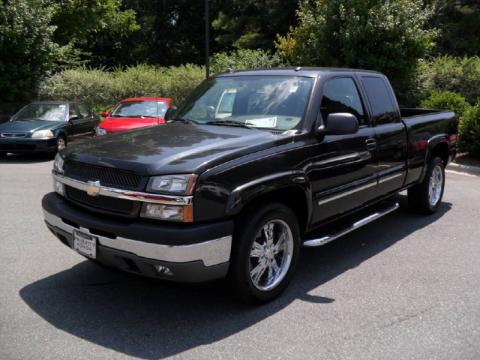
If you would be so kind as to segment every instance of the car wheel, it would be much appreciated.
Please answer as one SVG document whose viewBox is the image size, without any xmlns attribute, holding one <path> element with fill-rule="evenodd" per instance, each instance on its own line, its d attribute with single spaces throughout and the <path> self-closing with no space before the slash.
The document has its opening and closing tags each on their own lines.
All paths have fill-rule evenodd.
<svg viewBox="0 0 480 360">
<path fill-rule="evenodd" d="M 249 303 L 256 303 L 269 301 L 277 296 L 285 289 L 292 277 L 298 260 L 300 247 L 300 233 L 297 219 L 289 208 L 281 204 L 271 204 L 257 210 L 253 215 L 250 211 L 248 218 L 244 216 L 237 225 L 233 242 L 231 262 L 228 279 L 234 292 L 243 301 Z"/>
<path fill-rule="evenodd" d="M 427 172 L 425 178 L 421 183 L 414 186 L 408 190 L 408 199 L 409 207 L 414 211 L 426 214 L 431 214 L 436 212 L 441 202 L 443 196 L 445 183 L 445 165 L 442 159 L 438 157 L 434 157 L 428 166 Z"/>
<path fill-rule="evenodd" d="M 62 135 L 61 135 L 57 138 L 57 141 L 56 145 L 57 151 L 60 151 L 66 148 L 67 143 L 66 138 Z"/>
</svg>

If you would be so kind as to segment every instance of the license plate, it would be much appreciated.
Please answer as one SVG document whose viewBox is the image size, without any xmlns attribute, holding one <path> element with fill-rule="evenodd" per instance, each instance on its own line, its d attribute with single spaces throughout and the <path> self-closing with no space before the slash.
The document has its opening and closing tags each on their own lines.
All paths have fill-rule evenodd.
<svg viewBox="0 0 480 360">
<path fill-rule="evenodd" d="M 81 254 L 94 259 L 96 258 L 96 238 L 87 234 L 78 231 L 74 231 L 73 236 L 74 234 L 74 242 L 73 246 L 75 250 Z"/>
</svg>

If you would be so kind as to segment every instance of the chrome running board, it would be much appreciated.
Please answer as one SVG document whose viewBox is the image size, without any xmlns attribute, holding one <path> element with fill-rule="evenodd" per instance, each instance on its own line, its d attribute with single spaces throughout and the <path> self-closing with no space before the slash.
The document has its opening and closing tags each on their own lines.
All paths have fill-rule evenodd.
<svg viewBox="0 0 480 360">
<path fill-rule="evenodd" d="M 399 208 L 399 203 L 395 203 L 389 207 L 373 213 L 355 222 L 349 226 L 333 233 L 319 238 L 305 240 L 303 243 L 303 246 L 308 247 L 316 247 L 324 245 L 359 228 L 384 216 L 394 211 Z"/>
</svg>

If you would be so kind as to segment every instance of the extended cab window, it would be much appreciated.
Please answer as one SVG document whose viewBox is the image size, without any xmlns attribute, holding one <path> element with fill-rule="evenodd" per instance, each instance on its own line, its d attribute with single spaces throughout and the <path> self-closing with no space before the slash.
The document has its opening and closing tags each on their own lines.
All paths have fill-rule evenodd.
<svg viewBox="0 0 480 360">
<path fill-rule="evenodd" d="M 359 93 L 355 84 L 352 78 L 337 78 L 328 81 L 325 86 L 321 107 L 322 119 L 326 120 L 329 114 L 334 113 L 349 113 L 356 116 L 360 125 L 366 125 L 364 111 Z"/>
<path fill-rule="evenodd" d="M 78 109 L 82 117 L 86 117 L 90 116 L 90 112 L 87 106 L 83 104 L 78 104 Z"/>
<path fill-rule="evenodd" d="M 395 122 L 400 120 L 397 115 L 397 109 L 390 95 L 390 92 L 384 80 L 379 77 L 367 76 L 362 78 L 362 82 L 372 108 L 372 118 L 376 125 L 378 125 Z"/>
</svg>

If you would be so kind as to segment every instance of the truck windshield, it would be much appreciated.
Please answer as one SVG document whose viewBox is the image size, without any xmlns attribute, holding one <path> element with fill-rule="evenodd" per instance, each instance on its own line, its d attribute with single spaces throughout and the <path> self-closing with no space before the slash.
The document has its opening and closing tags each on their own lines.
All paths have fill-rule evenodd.
<svg viewBox="0 0 480 360">
<path fill-rule="evenodd" d="M 203 124 L 234 126 L 244 126 L 284 131 L 294 129 L 302 120 L 311 91 L 313 80 L 309 78 L 289 76 L 229 76 L 214 78 L 205 82 L 196 89 L 175 114 L 175 118 Z"/>
</svg>

